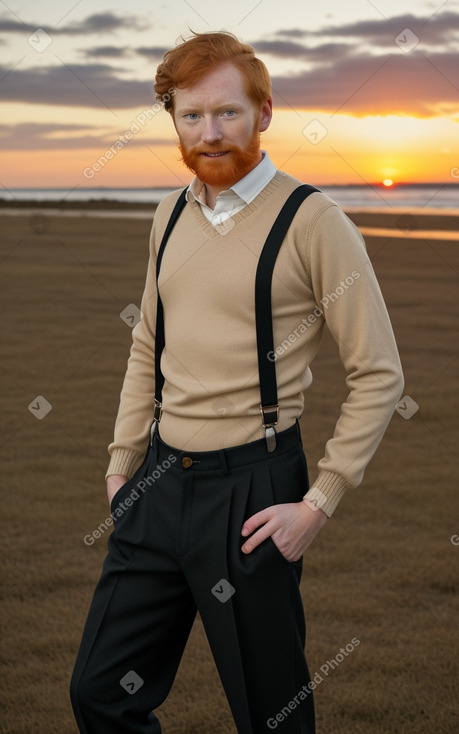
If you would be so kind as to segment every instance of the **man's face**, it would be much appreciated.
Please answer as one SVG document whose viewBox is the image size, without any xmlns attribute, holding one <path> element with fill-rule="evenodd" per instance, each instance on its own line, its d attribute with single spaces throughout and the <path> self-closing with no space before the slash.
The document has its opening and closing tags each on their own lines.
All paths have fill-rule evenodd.
<svg viewBox="0 0 459 734">
<path fill-rule="evenodd" d="M 175 90 L 173 118 L 179 138 L 179 146 L 184 163 L 206 184 L 220 189 L 228 188 L 242 178 L 261 161 L 260 142 L 260 132 L 267 128 L 271 119 L 271 100 L 267 101 L 260 111 L 246 94 L 242 73 L 230 61 L 219 65 L 191 86 Z"/>
</svg>

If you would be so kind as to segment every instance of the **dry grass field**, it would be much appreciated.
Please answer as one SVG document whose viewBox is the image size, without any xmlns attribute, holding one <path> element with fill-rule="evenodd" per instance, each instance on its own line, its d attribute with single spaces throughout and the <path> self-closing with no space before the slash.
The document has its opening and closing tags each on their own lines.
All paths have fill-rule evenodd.
<svg viewBox="0 0 459 734">
<path fill-rule="evenodd" d="M 139 305 L 146 268 L 149 219 L 66 217 L 6 216 L 0 212 L 2 297 L 2 423 L 0 441 L 2 468 L 2 647 L 0 731 L 9 734 L 76 734 L 68 693 L 68 684 L 90 600 L 106 551 L 106 535 L 89 547 L 83 541 L 108 515 L 103 478 L 132 331 L 119 315 L 130 303 Z M 416 239 L 416 232 L 400 231 L 398 238 L 368 237 L 367 245 L 391 314 L 405 372 L 406 393 L 420 408 L 409 420 L 396 413 L 360 488 L 350 491 L 305 556 L 302 589 L 308 626 L 307 655 L 312 674 L 322 670 L 355 637 L 361 643 L 325 676 L 316 689 L 318 734 L 455 734 L 459 729 L 457 709 L 457 673 L 458 609 L 456 600 L 459 542 L 457 487 L 458 405 L 459 241 Z M 198 619 L 170 696 L 159 712 L 165 734 L 229 734 L 236 731 Z M 327 336 L 313 365 L 314 383 L 308 391 L 301 426 L 312 479 L 346 393 L 344 375 L 333 341 Z M 52 410 L 43 418 L 47 400 Z"/>
</svg>

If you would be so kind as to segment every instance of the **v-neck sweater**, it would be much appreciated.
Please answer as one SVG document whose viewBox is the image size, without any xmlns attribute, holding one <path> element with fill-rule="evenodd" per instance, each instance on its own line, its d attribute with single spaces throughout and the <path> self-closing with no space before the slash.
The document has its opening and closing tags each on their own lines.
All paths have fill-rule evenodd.
<svg viewBox="0 0 459 734">
<path fill-rule="evenodd" d="M 334 201 L 321 192 L 314 192 L 301 204 L 282 244 L 273 272 L 272 299 L 274 350 L 270 358 L 275 362 L 279 404 L 278 432 L 289 428 L 304 411 L 304 391 L 312 381 L 310 366 L 319 348 L 325 322 L 338 346 L 349 392 L 318 468 L 318 475 L 306 495 L 330 517 L 346 489 L 360 485 L 365 470 L 385 431 L 403 388 L 402 370 L 388 313 L 362 237 L 355 226 Z M 280 170 L 251 203 L 216 227 L 206 219 L 197 201 L 188 201 L 175 226 L 164 251 L 159 278 L 159 290 L 164 310 L 165 346 L 160 363 L 165 380 L 162 395 L 163 412 L 159 426 L 161 439 L 175 448 L 191 451 L 215 450 L 243 444 L 265 437 L 261 423 L 254 299 L 255 276 L 259 257 L 269 231 L 287 197 L 302 183 Z M 141 308 L 142 318 L 133 331 L 133 342 L 122 389 L 113 443 L 108 447 L 111 458 L 107 474 L 132 475 L 146 456 L 153 413 L 155 384 L 156 258 L 162 237 L 180 190 L 162 199 L 155 214 L 150 239 L 150 257 Z"/>
</svg>

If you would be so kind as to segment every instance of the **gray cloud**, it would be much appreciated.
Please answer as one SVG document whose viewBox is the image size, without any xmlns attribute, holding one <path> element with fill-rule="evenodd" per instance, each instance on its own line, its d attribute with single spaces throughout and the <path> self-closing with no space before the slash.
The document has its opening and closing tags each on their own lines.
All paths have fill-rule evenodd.
<svg viewBox="0 0 459 734">
<path fill-rule="evenodd" d="M 428 17 L 420 18 L 407 13 L 386 20 L 382 18 L 339 25 L 329 25 L 317 30 L 294 28 L 279 30 L 273 39 L 252 43 L 258 53 L 264 53 L 298 62 L 298 74 L 273 77 L 273 88 L 278 105 L 304 109 L 308 108 L 332 112 L 340 110 L 355 114 L 380 113 L 412 114 L 430 116 L 446 110 L 451 111 L 457 103 L 458 90 L 457 69 L 459 65 L 459 47 L 456 41 L 459 28 L 459 16 L 450 10 Z M 407 27 L 420 38 L 419 45 L 409 54 L 405 54 L 396 46 L 395 39 Z M 308 62 L 308 67 L 301 71 L 302 62 Z M 327 42 L 314 46 L 319 38 Z"/>
<path fill-rule="evenodd" d="M 446 11 L 430 17 L 420 17 L 407 13 L 386 19 L 382 17 L 374 20 L 365 20 L 337 26 L 333 25 L 323 27 L 318 30 L 311 31 L 299 29 L 291 29 L 279 30 L 275 35 L 286 38 L 302 38 L 324 36 L 339 38 L 359 39 L 363 41 L 374 42 L 380 44 L 393 43 L 395 37 L 404 29 L 408 28 L 418 35 L 422 43 L 429 45 L 435 45 L 451 41 L 454 34 L 459 32 L 459 14 L 451 11 Z"/>
<path fill-rule="evenodd" d="M 145 56 L 152 59 L 156 59 L 161 60 L 166 52 L 170 49 L 163 47 L 154 46 L 152 47 L 137 47 L 136 52 L 140 55 Z"/>
<path fill-rule="evenodd" d="M 272 80 L 276 106 L 323 110 L 329 112 L 339 110 L 352 114 L 384 113 L 414 114 L 429 116 L 436 114 L 441 106 L 445 109 L 457 104 L 458 90 L 456 81 L 459 62 L 459 52 L 421 54 L 416 51 L 404 55 L 394 44 L 394 54 L 374 55 L 363 52 L 352 56 L 335 59 L 332 65 L 321 63 L 294 75 L 274 76 Z M 94 63 L 85 65 L 72 65 L 70 69 L 63 65 L 21 70 L 19 66 L 8 73 L 8 69 L 0 69 L 0 94 L 0 99 L 40 104 L 117 109 L 151 107 L 155 100 L 152 82 L 117 78 L 118 70 L 112 66 Z"/>
<path fill-rule="evenodd" d="M 129 54 L 129 50 L 127 47 L 105 46 L 101 46 L 88 49 L 82 49 L 82 53 L 83 53 L 89 58 L 121 58 L 125 57 Z"/>
<path fill-rule="evenodd" d="M 413 114 L 431 116 L 457 105 L 459 52 L 447 47 L 444 51 L 423 44 L 423 36 L 438 40 L 453 37 L 453 32 L 459 25 L 459 19 L 454 13 L 446 12 L 427 19 L 418 19 L 408 13 L 392 18 L 390 23 L 384 20 L 365 21 L 313 31 L 296 29 L 278 30 L 277 38 L 253 43 L 257 52 L 293 60 L 298 73 L 274 76 L 273 84 L 277 106 L 322 110 L 330 113 L 339 110 L 353 114 L 380 113 Z M 79 107 L 119 109 L 150 107 L 155 101 L 153 86 L 154 69 L 148 81 L 126 78 L 126 70 L 119 65 L 102 63 L 74 64 L 68 66 L 57 57 L 54 65 L 23 69 L 20 64 L 14 68 L 0 67 L 0 99 L 27 103 Z M 155 61 L 161 59 L 167 49 L 159 46 L 133 48 L 110 46 L 97 46 L 85 51 L 89 58 L 111 57 L 115 60 L 133 52 Z M 405 54 L 395 44 L 394 38 L 403 27 L 413 27 L 414 32 L 419 31 L 421 42 L 411 53 Z M 118 27 L 123 20 L 110 12 L 91 16 L 81 23 L 78 27 L 108 29 Z M 414 26 L 414 20 L 423 27 L 423 32 Z M 390 39 L 390 49 L 382 43 Z M 328 40 L 344 38 L 346 42 Z M 301 44 L 299 38 L 308 39 Z"/>
<path fill-rule="evenodd" d="M 260 41 L 253 44 L 258 54 L 264 53 L 283 58 L 293 58 L 299 60 L 306 60 L 316 62 L 332 62 L 336 59 L 340 59 L 355 52 L 352 45 L 343 43 L 328 43 L 310 47 L 294 42 L 287 40 L 273 40 L 271 41 Z"/>
<path fill-rule="evenodd" d="M 133 54 L 137 54 L 150 60 L 160 61 L 168 50 L 166 47 L 152 46 L 154 47 L 141 47 L 135 48 L 111 46 L 99 46 L 89 49 L 81 49 L 81 52 L 88 58 L 124 58 Z"/>
<path fill-rule="evenodd" d="M 294 29 L 286 29 L 277 31 L 275 35 L 280 36 L 291 38 L 303 38 L 309 35 L 313 35 L 309 31 L 296 28 Z"/>
<path fill-rule="evenodd" d="M 67 27 L 67 31 L 74 28 L 78 32 L 90 33 L 93 32 L 110 31 L 128 28 L 142 31 L 145 27 L 145 22 L 135 16 L 119 16 L 110 12 L 104 13 L 94 14 L 79 23 L 74 23 Z"/>
<path fill-rule="evenodd" d="M 457 108 L 458 88 L 456 84 L 459 52 L 425 55 L 414 53 L 408 55 L 400 54 L 396 48 L 394 54 L 375 56 L 363 53 L 355 57 L 344 59 L 333 67 L 320 66 L 289 77 L 273 77 L 272 81 L 275 101 L 279 100 L 279 106 L 289 105 L 297 109 L 316 109 L 331 113 L 338 111 L 360 115 L 369 114 L 412 114 L 428 117 L 440 112 Z"/>
<path fill-rule="evenodd" d="M 124 134 L 124 129 L 112 134 L 102 133 L 96 126 L 84 125 L 27 122 L 16 124 L 0 124 L 0 149 L 7 150 L 55 150 L 88 149 L 97 149 L 101 154 Z M 134 136 L 126 145 L 131 146 L 162 145 L 176 145 L 172 139 L 138 137 Z M 79 131 L 83 134 L 77 135 L 71 134 Z M 92 135 L 85 131 L 95 131 Z"/>
<path fill-rule="evenodd" d="M 118 30 L 131 29 L 142 30 L 148 27 L 145 22 L 138 17 L 134 16 L 119 16 L 110 12 L 92 14 L 82 21 L 72 23 L 66 26 L 55 26 L 43 25 L 39 22 L 35 23 L 23 22 L 15 20 L 10 20 L 5 17 L 0 18 L 0 32 L 9 33 L 34 33 L 38 28 L 42 28 L 50 35 L 85 35 L 95 33 L 112 32 Z"/>
<path fill-rule="evenodd" d="M 390 41 L 407 27 L 420 37 L 422 43 L 435 44 L 444 43 L 451 39 L 453 32 L 459 31 L 459 15 L 453 12 L 446 11 L 443 13 L 439 13 L 431 18 L 419 17 L 412 14 L 406 14 L 390 18 L 387 22 L 383 19 L 374 21 L 361 21 L 343 26 L 330 26 L 321 29 L 321 34 L 337 37 L 348 37 L 361 38 L 378 42 L 386 40 Z"/>
<path fill-rule="evenodd" d="M 152 82 L 117 78 L 117 68 L 106 64 L 77 64 L 65 65 L 60 62 L 57 66 L 38 67 L 21 70 L 20 66 L 11 70 L 0 67 L 0 99 L 7 101 L 18 101 L 35 104 L 64 105 L 69 106 L 107 108 L 111 109 L 132 108 L 153 104 L 155 100 Z"/>
</svg>

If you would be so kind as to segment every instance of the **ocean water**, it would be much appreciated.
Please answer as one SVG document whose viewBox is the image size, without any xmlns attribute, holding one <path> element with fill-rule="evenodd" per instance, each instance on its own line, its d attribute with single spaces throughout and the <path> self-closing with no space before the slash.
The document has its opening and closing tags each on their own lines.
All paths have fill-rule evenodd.
<svg viewBox="0 0 459 734">
<path fill-rule="evenodd" d="M 403 185 L 394 186 L 390 188 L 369 185 L 323 186 L 314 182 L 314 184 L 344 208 L 377 208 L 390 210 L 394 208 L 447 209 L 459 209 L 459 180 L 458 183 Z M 0 200 L 9 201 L 17 200 L 58 202 L 63 200 L 72 202 L 101 201 L 116 201 L 133 203 L 156 204 L 171 191 L 175 188 L 79 188 L 72 191 L 65 189 L 13 189 L 0 192 Z"/>
</svg>

